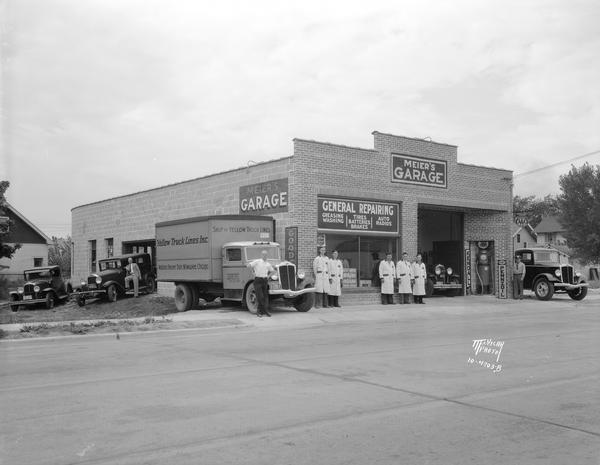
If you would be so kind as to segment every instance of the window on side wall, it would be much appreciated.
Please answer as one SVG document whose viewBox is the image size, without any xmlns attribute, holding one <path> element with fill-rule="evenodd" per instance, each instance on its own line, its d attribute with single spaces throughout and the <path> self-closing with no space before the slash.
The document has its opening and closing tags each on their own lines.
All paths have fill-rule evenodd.
<svg viewBox="0 0 600 465">
<path fill-rule="evenodd" d="M 90 272 L 95 272 L 96 270 L 96 263 L 97 259 L 96 250 L 96 240 L 92 240 L 88 242 L 89 246 Z"/>
<path fill-rule="evenodd" d="M 107 258 L 110 258 L 114 256 L 114 239 L 112 238 L 108 238 L 106 239 L 105 240 L 105 244 L 106 248 Z"/>
<path fill-rule="evenodd" d="M 35 267 L 39 267 L 43 266 L 43 258 L 39 257 L 34 257 L 33 260 L 33 266 Z"/>
</svg>

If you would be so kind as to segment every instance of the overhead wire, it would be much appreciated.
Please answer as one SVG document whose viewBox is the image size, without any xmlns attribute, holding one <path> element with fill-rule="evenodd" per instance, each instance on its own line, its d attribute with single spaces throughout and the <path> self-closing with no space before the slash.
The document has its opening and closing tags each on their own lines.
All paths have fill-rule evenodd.
<svg viewBox="0 0 600 465">
<path fill-rule="evenodd" d="M 547 169 L 561 165 L 567 163 L 580 159 L 588 157 L 593 155 L 600 154 L 600 150 L 595 151 L 591 152 L 575 157 L 565 160 L 558 162 L 542 167 L 520 173 L 515 174 L 512 179 L 519 177 L 538 172 Z"/>
</svg>

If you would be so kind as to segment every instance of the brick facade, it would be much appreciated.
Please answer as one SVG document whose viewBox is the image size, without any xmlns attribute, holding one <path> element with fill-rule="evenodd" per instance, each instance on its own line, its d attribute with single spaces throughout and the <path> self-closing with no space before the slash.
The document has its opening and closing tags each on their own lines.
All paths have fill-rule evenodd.
<svg viewBox="0 0 600 465">
<path fill-rule="evenodd" d="M 300 269 L 311 270 L 317 244 L 318 196 L 327 196 L 399 203 L 400 207 L 400 248 L 413 256 L 417 253 L 419 232 L 417 226 L 419 208 L 427 207 L 462 212 L 464 219 L 464 249 L 469 248 L 473 241 L 493 241 L 497 260 L 507 260 L 512 266 L 512 243 L 510 227 L 512 219 L 512 171 L 461 164 L 457 162 L 457 147 L 450 145 L 374 132 L 374 150 L 299 139 L 295 139 L 293 156 L 74 208 L 72 214 L 74 253 L 74 276 L 87 276 L 89 265 L 89 240 L 96 240 L 98 259 L 106 257 L 105 238 L 113 238 L 115 254 L 120 254 L 122 241 L 151 240 L 154 236 L 154 223 L 161 221 L 196 216 L 239 213 L 239 187 L 284 178 L 288 178 L 288 211 L 272 214 L 276 221 L 276 239 L 283 243 L 285 226 L 298 226 L 298 264 Z M 447 187 L 443 188 L 391 182 L 391 153 L 447 161 Z"/>
</svg>

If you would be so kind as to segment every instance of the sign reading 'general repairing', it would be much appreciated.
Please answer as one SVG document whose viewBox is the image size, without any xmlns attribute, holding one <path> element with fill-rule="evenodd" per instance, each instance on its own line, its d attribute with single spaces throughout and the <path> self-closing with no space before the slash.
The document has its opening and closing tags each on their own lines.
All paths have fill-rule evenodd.
<svg viewBox="0 0 600 465">
<path fill-rule="evenodd" d="M 246 186 L 241 186 L 239 190 L 239 210 L 240 214 L 251 215 L 261 215 L 288 211 L 288 179 L 285 178 Z"/>
<path fill-rule="evenodd" d="M 413 184 L 436 187 L 447 188 L 447 165 L 446 161 L 425 158 L 406 155 L 392 154 L 392 182 Z"/>
<path fill-rule="evenodd" d="M 341 230 L 363 232 L 385 232 L 398 233 L 399 204 L 393 203 L 387 203 L 364 200 L 318 197 L 318 229 L 324 229 Z"/>
</svg>

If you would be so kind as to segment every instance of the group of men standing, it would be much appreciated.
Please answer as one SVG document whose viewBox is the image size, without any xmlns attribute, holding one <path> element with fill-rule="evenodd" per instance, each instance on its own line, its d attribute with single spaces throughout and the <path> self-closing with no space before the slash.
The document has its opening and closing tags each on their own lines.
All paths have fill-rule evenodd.
<svg viewBox="0 0 600 465">
<path fill-rule="evenodd" d="M 313 270 L 315 277 L 315 308 L 324 307 L 341 307 L 339 300 L 343 283 L 343 266 L 342 262 L 338 257 L 338 252 L 333 250 L 331 259 L 325 255 L 326 247 L 319 247 L 319 254 L 313 261 Z"/>
<path fill-rule="evenodd" d="M 410 296 L 413 295 L 414 303 L 424 304 L 422 297 L 426 295 L 425 288 L 427 274 L 425 265 L 422 261 L 422 256 L 417 254 L 415 263 L 411 263 L 408 259 L 408 254 L 404 252 L 401 260 L 395 264 L 392 258 L 392 253 L 388 252 L 385 259 L 379 263 L 379 277 L 381 284 L 381 300 L 382 304 L 394 304 L 395 283 L 398 284 L 399 304 L 410 304 Z"/>
</svg>

